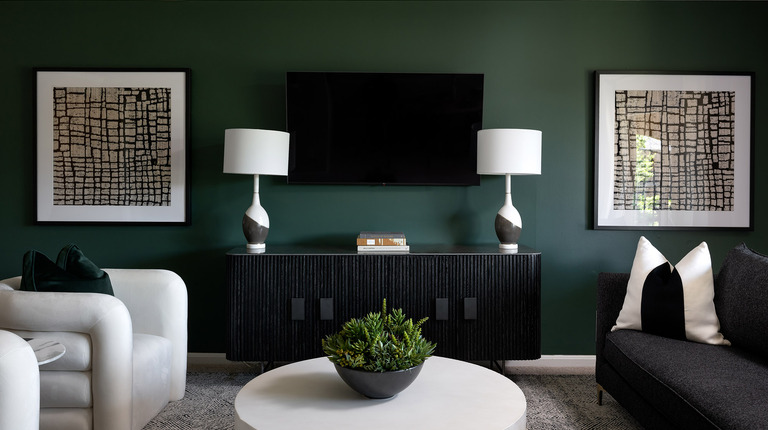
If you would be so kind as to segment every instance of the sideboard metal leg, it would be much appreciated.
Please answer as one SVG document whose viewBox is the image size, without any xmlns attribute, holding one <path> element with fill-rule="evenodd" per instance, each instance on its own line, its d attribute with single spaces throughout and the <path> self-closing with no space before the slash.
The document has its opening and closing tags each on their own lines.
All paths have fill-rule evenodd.
<svg viewBox="0 0 768 430">
<path fill-rule="evenodd" d="M 505 367 L 506 360 L 491 360 L 490 368 L 497 371 L 503 375 L 505 374 Z"/>
</svg>

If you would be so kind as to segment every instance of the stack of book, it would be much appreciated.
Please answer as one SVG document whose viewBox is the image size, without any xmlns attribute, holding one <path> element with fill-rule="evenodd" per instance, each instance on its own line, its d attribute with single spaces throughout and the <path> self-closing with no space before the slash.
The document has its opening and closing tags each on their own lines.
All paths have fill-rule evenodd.
<svg viewBox="0 0 768 430">
<path fill-rule="evenodd" d="M 365 252 L 369 253 L 382 252 L 388 253 L 397 252 L 409 252 L 409 245 L 407 245 L 405 235 L 401 232 L 390 232 L 362 231 L 357 238 L 358 252 Z"/>
</svg>

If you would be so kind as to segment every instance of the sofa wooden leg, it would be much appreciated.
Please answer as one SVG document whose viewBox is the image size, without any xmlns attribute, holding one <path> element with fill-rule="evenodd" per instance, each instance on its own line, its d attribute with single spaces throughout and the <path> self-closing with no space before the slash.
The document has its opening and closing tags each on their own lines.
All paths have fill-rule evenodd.
<svg viewBox="0 0 768 430">
<path fill-rule="evenodd" d="M 597 384 L 597 401 L 598 405 L 602 406 L 602 401 L 604 389 L 603 388 L 600 384 Z"/>
</svg>

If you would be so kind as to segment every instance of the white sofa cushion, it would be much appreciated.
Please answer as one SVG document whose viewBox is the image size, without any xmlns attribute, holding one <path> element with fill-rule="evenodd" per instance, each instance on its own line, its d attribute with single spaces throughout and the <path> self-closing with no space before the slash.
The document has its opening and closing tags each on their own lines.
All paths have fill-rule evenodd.
<svg viewBox="0 0 768 430">
<path fill-rule="evenodd" d="M 41 385 L 40 396 L 42 408 L 89 408 L 92 406 L 91 385 L 91 373 L 87 371 L 83 372 L 79 371 L 40 371 L 40 377 Z"/>
<path fill-rule="evenodd" d="M 93 429 L 93 417 L 92 408 L 47 408 L 40 411 L 40 430 L 47 430 L 51 429 L 60 430 L 81 430 L 85 429 L 89 430 Z"/>
</svg>

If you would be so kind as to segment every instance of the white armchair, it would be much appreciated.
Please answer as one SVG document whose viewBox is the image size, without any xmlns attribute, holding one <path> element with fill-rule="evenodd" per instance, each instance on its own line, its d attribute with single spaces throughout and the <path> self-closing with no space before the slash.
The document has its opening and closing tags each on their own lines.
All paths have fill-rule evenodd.
<svg viewBox="0 0 768 430">
<path fill-rule="evenodd" d="M 34 352 L 28 343 L 17 335 L 0 329 L 0 429 L 29 430 L 37 430 L 39 426 L 40 399 L 39 388 L 39 371 L 37 362 Z"/>
<path fill-rule="evenodd" d="M 27 337 L 50 339 L 63 343 L 67 350 L 62 358 L 40 367 L 40 429 L 73 430 L 137 430 L 142 428 L 171 401 L 181 399 L 185 393 L 187 346 L 187 291 L 183 280 L 175 273 L 165 270 L 137 269 L 103 269 L 109 274 L 115 296 L 92 293 L 19 292 L 20 277 L 0 281 L 0 328 Z"/>
</svg>

